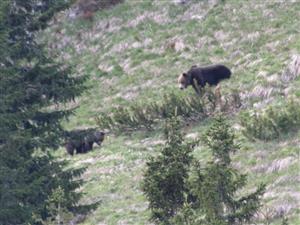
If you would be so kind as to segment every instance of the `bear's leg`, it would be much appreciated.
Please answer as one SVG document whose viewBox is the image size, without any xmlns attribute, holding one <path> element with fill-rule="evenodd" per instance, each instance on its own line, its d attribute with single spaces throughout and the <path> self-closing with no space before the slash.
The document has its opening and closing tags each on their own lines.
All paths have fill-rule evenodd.
<svg viewBox="0 0 300 225">
<path fill-rule="evenodd" d="M 72 141 L 68 141 L 65 145 L 65 146 L 67 153 L 71 155 L 72 157 L 74 153 L 74 147 L 72 143 L 70 142 Z"/>
<path fill-rule="evenodd" d="M 90 142 L 88 142 L 87 145 L 87 151 L 89 151 L 93 149 L 93 146 L 94 142 L 92 141 Z"/>
<path fill-rule="evenodd" d="M 76 152 L 77 154 L 84 153 L 84 143 L 79 143 L 76 147 Z"/>
<path fill-rule="evenodd" d="M 92 150 L 93 146 L 93 142 L 85 142 L 84 145 L 84 153 L 88 152 L 88 151 Z"/>
<path fill-rule="evenodd" d="M 218 84 L 215 89 L 214 92 L 216 102 L 216 106 L 220 106 L 219 107 L 222 112 L 223 106 L 221 92 L 221 88 L 220 84 Z"/>
<path fill-rule="evenodd" d="M 192 87 L 193 87 L 197 95 L 202 96 L 202 89 L 200 85 L 198 85 L 198 83 L 196 79 L 193 79 Z"/>
</svg>

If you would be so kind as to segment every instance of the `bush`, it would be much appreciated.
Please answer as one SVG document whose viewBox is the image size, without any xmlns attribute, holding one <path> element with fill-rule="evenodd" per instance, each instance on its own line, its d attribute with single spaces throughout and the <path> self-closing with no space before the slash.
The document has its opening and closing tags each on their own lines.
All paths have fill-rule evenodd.
<svg viewBox="0 0 300 225">
<path fill-rule="evenodd" d="M 96 119 L 98 124 L 101 128 L 112 129 L 129 129 L 133 130 L 143 128 L 151 129 L 155 123 L 162 119 L 171 118 L 176 111 L 177 115 L 188 118 L 194 116 L 204 116 L 203 105 L 202 99 L 197 96 L 192 96 L 184 97 L 179 95 L 174 92 L 164 94 L 162 102 L 139 102 L 133 103 L 128 106 L 117 107 L 113 108 L 110 114 L 101 113 Z"/>
<path fill-rule="evenodd" d="M 143 128 L 150 129 L 161 120 L 167 119 L 173 117 L 176 111 L 176 115 L 180 116 L 186 119 L 195 119 L 204 118 L 212 114 L 218 110 L 218 105 L 220 105 L 220 111 L 229 111 L 233 108 L 240 107 L 237 103 L 238 96 L 235 94 L 231 94 L 228 96 L 224 96 L 223 102 L 221 102 L 221 97 L 220 93 L 217 94 L 213 92 L 211 88 L 205 88 L 203 96 L 194 95 L 186 96 L 181 95 L 173 91 L 169 93 L 163 94 L 163 102 L 135 102 L 128 106 L 121 106 L 113 108 L 110 114 L 104 113 L 100 113 L 96 119 L 99 126 L 104 129 L 126 129 L 133 130 Z"/>
<path fill-rule="evenodd" d="M 243 127 L 243 133 L 246 137 L 251 138 L 255 138 L 263 140 L 270 140 L 275 138 L 279 138 L 283 134 L 300 125 L 300 114 L 299 101 L 298 101 L 292 99 L 283 104 L 270 106 L 265 109 L 261 111 L 255 110 L 245 112 L 241 114 L 240 118 L 240 122 Z"/>
</svg>

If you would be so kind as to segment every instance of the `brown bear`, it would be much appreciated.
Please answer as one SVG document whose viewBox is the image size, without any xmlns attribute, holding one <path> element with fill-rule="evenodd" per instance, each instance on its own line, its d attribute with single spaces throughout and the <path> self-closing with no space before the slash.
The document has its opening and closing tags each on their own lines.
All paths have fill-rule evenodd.
<svg viewBox="0 0 300 225">
<path fill-rule="evenodd" d="M 95 131 L 87 135 L 84 139 L 84 151 L 86 152 L 92 150 L 93 146 L 94 143 L 98 144 L 100 146 L 104 139 L 105 133 L 100 131 Z"/>
<path fill-rule="evenodd" d="M 212 85 L 210 86 L 217 85 L 221 80 L 225 79 L 229 79 L 231 75 L 231 71 L 226 66 L 222 65 L 210 65 L 212 66 L 202 67 L 192 66 L 190 70 L 186 73 L 181 74 L 178 78 L 178 82 L 179 86 L 180 89 L 184 89 L 188 87 L 190 85 L 192 85 L 197 94 L 200 94 L 200 91 L 198 87 L 203 88 L 207 84 Z"/>
<path fill-rule="evenodd" d="M 75 130 L 68 132 L 67 131 L 66 138 L 65 147 L 68 154 L 73 155 L 76 149 L 76 154 L 85 153 L 93 149 L 93 144 L 96 143 L 100 146 L 104 139 L 105 135 L 105 133 L 94 129 L 89 129 L 85 130 Z"/>
</svg>

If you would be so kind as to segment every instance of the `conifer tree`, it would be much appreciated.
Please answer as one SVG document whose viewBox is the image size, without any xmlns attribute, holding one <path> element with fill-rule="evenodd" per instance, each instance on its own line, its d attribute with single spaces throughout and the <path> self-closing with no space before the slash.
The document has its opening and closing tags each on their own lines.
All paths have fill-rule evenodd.
<svg viewBox="0 0 300 225">
<path fill-rule="evenodd" d="M 239 149 L 239 145 L 234 143 L 234 135 L 229 125 L 222 116 L 216 118 L 212 126 L 209 128 L 204 137 L 204 142 L 211 150 L 213 154 L 213 159 L 207 166 L 203 168 L 198 165 L 195 167 L 196 177 L 191 184 L 191 191 L 196 200 L 194 206 L 192 207 L 200 209 L 200 211 L 204 216 L 199 224 L 222 225 L 242 224 L 249 221 L 254 214 L 260 208 L 260 198 L 264 192 L 265 187 L 264 185 L 260 185 L 255 192 L 242 196 L 237 196 L 237 191 L 244 187 L 246 184 L 246 175 L 242 174 L 237 170 L 232 167 L 231 162 L 230 154 Z"/>
<path fill-rule="evenodd" d="M 157 223 L 170 224 L 170 220 L 182 206 L 185 201 L 187 190 L 187 181 L 189 168 L 192 161 L 192 157 L 190 154 L 197 142 L 189 143 L 183 142 L 183 137 L 180 131 L 180 124 L 178 119 L 175 117 L 167 121 L 165 127 L 164 131 L 166 142 L 161 150 L 161 154 L 156 157 L 151 157 L 147 164 L 147 168 L 144 175 L 143 190 L 149 202 L 149 207 L 152 214 L 152 220 Z"/>
<path fill-rule="evenodd" d="M 55 190 L 60 189 L 64 199 L 62 207 L 72 210 L 79 199 L 80 195 L 74 191 L 80 184 L 81 180 L 73 181 L 73 178 L 81 174 L 83 170 L 64 170 L 66 162 L 62 161 L 56 161 L 49 152 L 58 148 L 63 131 L 60 122 L 70 114 L 73 110 L 63 110 L 59 107 L 52 107 L 69 101 L 81 94 L 84 89 L 83 83 L 86 78 L 78 76 L 72 76 L 72 68 L 57 63 L 47 56 L 41 45 L 37 44 L 35 40 L 36 32 L 46 27 L 47 23 L 56 12 L 67 7 L 70 1 L 65 0 L 25 0 L 1 0 L 0 5 L 0 110 L 0 225 L 25 224 L 39 224 L 50 215 L 47 209 L 48 200 Z"/>
<path fill-rule="evenodd" d="M 184 142 L 183 138 L 179 130 L 179 123 L 177 119 L 173 118 L 167 122 L 165 129 L 165 136 L 167 140 L 159 156 L 150 158 L 147 164 L 147 168 L 144 177 L 143 190 L 149 202 L 149 207 L 152 214 L 152 220 L 158 224 L 215 225 L 225 225 L 242 224 L 249 221 L 260 206 L 260 198 L 264 192 L 265 186 L 261 184 L 255 192 L 242 196 L 237 195 L 237 192 L 246 185 L 246 175 L 241 173 L 232 167 L 231 162 L 231 154 L 239 149 L 239 145 L 235 144 L 233 131 L 223 117 L 218 117 L 203 137 L 203 141 L 209 148 L 212 152 L 213 160 L 202 166 L 191 154 L 196 142 L 188 144 Z"/>
</svg>

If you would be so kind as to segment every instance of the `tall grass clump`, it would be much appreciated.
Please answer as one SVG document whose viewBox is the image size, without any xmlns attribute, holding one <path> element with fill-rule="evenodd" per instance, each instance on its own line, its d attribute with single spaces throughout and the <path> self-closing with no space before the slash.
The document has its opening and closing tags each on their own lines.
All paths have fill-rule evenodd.
<svg viewBox="0 0 300 225">
<path fill-rule="evenodd" d="M 286 103 L 275 105 L 268 106 L 266 109 L 260 111 L 258 110 L 251 110 L 241 113 L 240 122 L 243 128 L 243 133 L 246 137 L 251 138 L 255 138 L 263 140 L 269 140 L 277 138 L 290 131 L 299 128 L 300 122 L 300 112 L 299 101 L 294 99 L 289 99 Z"/>
<path fill-rule="evenodd" d="M 163 95 L 163 101 L 159 102 L 138 102 L 132 103 L 128 106 L 121 106 L 113 108 L 109 114 L 101 113 L 96 119 L 98 124 L 101 128 L 108 129 L 128 129 L 133 130 L 142 128 L 151 129 L 155 123 L 162 119 L 171 118 L 176 110 L 177 115 L 184 117 L 201 116 L 205 116 L 204 114 L 203 103 L 202 99 L 197 96 L 190 96 L 184 97 L 179 95 L 174 92 L 170 92 Z"/>
<path fill-rule="evenodd" d="M 222 111 L 229 111 L 234 107 L 239 107 L 236 103 L 236 95 L 232 94 L 221 99 L 220 93 L 213 92 L 211 88 L 205 88 L 202 96 L 194 95 L 185 96 L 173 91 L 164 94 L 161 102 L 136 102 L 126 106 L 119 106 L 112 109 L 110 113 L 100 113 L 96 119 L 99 126 L 104 129 L 108 129 L 112 130 L 117 129 L 124 129 L 133 130 L 143 128 L 150 129 L 161 120 L 173 117 L 175 112 L 177 115 L 186 119 L 202 119 L 214 113 L 218 108 Z"/>
</svg>

